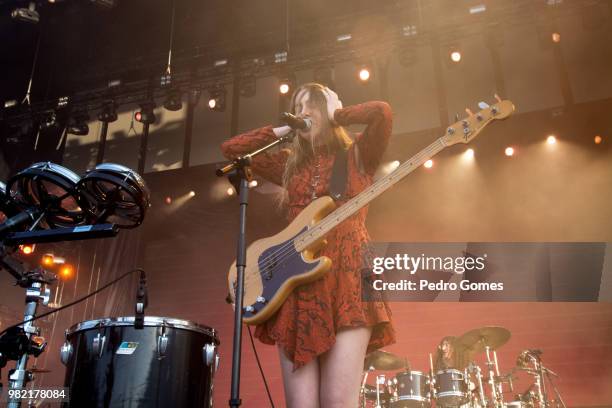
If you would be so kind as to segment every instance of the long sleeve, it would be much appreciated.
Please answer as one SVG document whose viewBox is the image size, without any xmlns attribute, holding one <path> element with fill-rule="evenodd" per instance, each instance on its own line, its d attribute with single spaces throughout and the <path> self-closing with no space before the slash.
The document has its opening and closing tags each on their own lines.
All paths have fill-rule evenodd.
<svg viewBox="0 0 612 408">
<path fill-rule="evenodd" d="M 337 123 L 342 126 L 347 126 L 353 124 L 367 124 L 366 129 L 356 142 L 359 148 L 359 155 L 366 171 L 370 174 L 374 174 L 387 147 L 392 130 L 392 112 L 388 103 L 380 101 L 373 101 L 351 106 L 341 109 L 335 111 L 334 118 Z"/>
<path fill-rule="evenodd" d="M 251 152 L 276 140 L 272 125 L 266 127 L 255 129 L 240 135 L 235 136 L 224 142 L 221 146 L 222 154 L 228 159 L 233 161 L 237 156 Z M 287 157 L 287 153 L 282 150 L 277 152 L 271 153 L 269 151 L 259 154 L 252 159 L 251 166 L 254 172 L 275 184 L 282 185 L 282 177 Z"/>
</svg>

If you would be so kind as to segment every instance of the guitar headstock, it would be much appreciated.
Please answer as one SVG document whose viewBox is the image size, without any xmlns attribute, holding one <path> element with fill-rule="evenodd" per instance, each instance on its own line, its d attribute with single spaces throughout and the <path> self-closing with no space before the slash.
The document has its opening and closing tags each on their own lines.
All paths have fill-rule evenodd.
<svg viewBox="0 0 612 408">
<path fill-rule="evenodd" d="M 474 114 L 468 110 L 469 114 L 465 119 L 456 122 L 447 128 L 445 135 L 441 138 L 446 146 L 448 146 L 459 143 L 468 143 L 481 132 L 482 129 L 494 120 L 505 119 L 514 112 L 515 108 L 512 102 L 508 100 L 502 100 L 496 95 L 497 102 L 494 104 L 485 108 Z"/>
</svg>

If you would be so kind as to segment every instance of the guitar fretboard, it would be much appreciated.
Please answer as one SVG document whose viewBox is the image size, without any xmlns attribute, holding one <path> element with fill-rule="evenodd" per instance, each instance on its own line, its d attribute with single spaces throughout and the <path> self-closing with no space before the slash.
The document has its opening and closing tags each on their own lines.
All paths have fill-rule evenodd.
<svg viewBox="0 0 612 408">
<path fill-rule="evenodd" d="M 389 174 L 381 178 L 365 190 L 329 214 L 313 227 L 294 238 L 294 243 L 296 250 L 302 251 L 322 237 L 343 221 L 352 215 L 413 171 L 446 147 L 443 138 L 439 138 L 427 147 L 402 164 L 395 170 Z"/>
</svg>

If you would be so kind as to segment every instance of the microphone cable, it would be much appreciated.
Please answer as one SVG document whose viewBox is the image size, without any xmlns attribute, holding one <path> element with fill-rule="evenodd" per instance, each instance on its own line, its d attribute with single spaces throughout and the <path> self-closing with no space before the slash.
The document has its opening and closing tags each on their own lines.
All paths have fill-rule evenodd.
<svg viewBox="0 0 612 408">
<path fill-rule="evenodd" d="M 269 388 L 265 375 L 263 371 L 253 338 L 250 326 L 247 325 L 250 340 L 254 353 L 259 370 L 262 378 L 269 401 L 272 408 L 275 408 L 271 394 Z"/>
<path fill-rule="evenodd" d="M 58 312 L 73 306 L 95 295 L 105 289 L 109 287 L 133 273 L 138 272 L 144 272 L 143 268 L 136 268 L 127 272 L 115 279 L 109 282 L 98 289 L 76 300 L 69 303 L 58 308 L 33 317 L 11 326 L 0 332 L 0 336 L 12 329 L 18 327 L 22 325 L 42 318 Z"/>
</svg>

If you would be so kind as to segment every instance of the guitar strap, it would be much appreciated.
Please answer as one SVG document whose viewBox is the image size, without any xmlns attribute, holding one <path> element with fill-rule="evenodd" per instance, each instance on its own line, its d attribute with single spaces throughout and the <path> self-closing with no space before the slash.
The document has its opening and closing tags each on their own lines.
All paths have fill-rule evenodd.
<svg viewBox="0 0 612 408">
<path fill-rule="evenodd" d="M 334 165 L 333 165 L 329 191 L 332 198 L 336 201 L 343 198 L 347 183 L 348 175 L 348 167 L 347 162 L 348 154 L 348 150 L 343 149 L 339 149 L 335 157 Z"/>
</svg>

